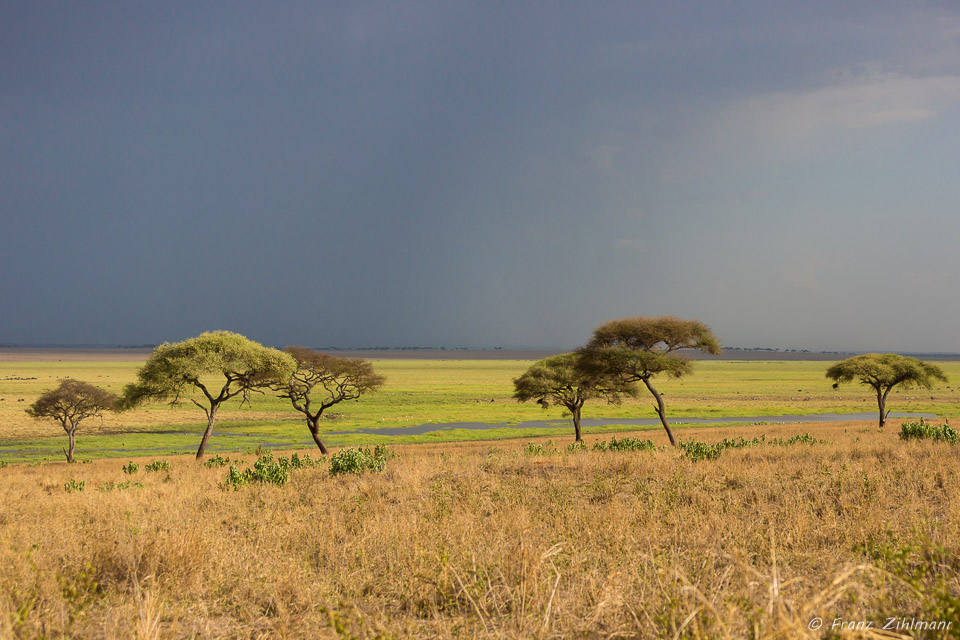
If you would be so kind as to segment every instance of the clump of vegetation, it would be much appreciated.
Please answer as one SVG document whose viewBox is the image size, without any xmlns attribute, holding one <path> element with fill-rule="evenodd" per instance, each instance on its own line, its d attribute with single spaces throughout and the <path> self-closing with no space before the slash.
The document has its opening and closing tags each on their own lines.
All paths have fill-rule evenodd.
<svg viewBox="0 0 960 640">
<path fill-rule="evenodd" d="M 231 465 L 224 485 L 219 485 L 223 488 L 230 488 L 237 490 L 242 486 L 247 485 L 249 481 L 248 472 L 251 470 L 248 469 L 242 472 L 235 466 Z"/>
<path fill-rule="evenodd" d="M 786 440 L 780 438 L 776 438 L 770 441 L 770 444 L 782 446 L 790 446 L 796 444 L 804 444 L 808 445 L 821 444 L 826 444 L 826 440 L 818 439 L 806 433 L 804 434 L 797 434 Z"/>
<path fill-rule="evenodd" d="M 712 445 L 694 440 L 678 443 L 678 447 L 693 461 L 712 460 L 719 458 L 725 449 L 738 449 L 763 445 L 790 446 L 797 444 L 805 444 L 810 445 L 827 442 L 823 440 L 819 440 L 806 433 L 795 435 L 788 439 L 776 438 L 767 441 L 764 433 L 747 441 L 741 436 L 735 439 L 724 439 Z"/>
<path fill-rule="evenodd" d="M 922 417 L 916 422 L 905 422 L 901 424 L 900 439 L 906 441 L 913 439 L 931 439 L 935 441 L 942 441 L 952 444 L 957 444 L 960 439 L 960 434 L 950 426 L 946 419 L 942 425 L 938 425 L 925 422 Z"/>
<path fill-rule="evenodd" d="M 655 451 L 657 448 L 653 441 L 648 439 L 644 440 L 639 438 L 625 437 L 618 439 L 614 437 L 609 441 L 600 441 L 593 444 L 593 451 L 645 451 L 643 450 Z"/>
<path fill-rule="evenodd" d="M 272 452 L 268 451 L 258 458 L 253 467 L 240 471 L 235 465 L 230 465 L 226 482 L 226 486 L 235 490 L 250 483 L 285 485 L 289 480 L 290 475 L 286 464 L 282 464 L 273 458 Z"/>
<path fill-rule="evenodd" d="M 546 444 L 529 442 L 524 445 L 523 450 L 524 455 L 531 456 L 539 456 L 548 455 L 552 453 L 556 453 L 557 451 L 552 440 L 549 440 Z"/>
<path fill-rule="evenodd" d="M 169 471 L 171 470 L 171 466 L 169 462 L 164 460 L 158 460 L 150 463 L 145 466 L 145 470 L 149 472 Z"/>
<path fill-rule="evenodd" d="M 714 444 L 708 444 L 695 439 L 688 441 L 679 440 L 676 445 L 681 449 L 688 458 L 695 462 L 706 460 L 714 460 L 720 457 L 725 448 L 726 448 L 722 441 Z"/>
<path fill-rule="evenodd" d="M 142 487 L 144 484 L 137 482 L 131 482 L 129 480 L 121 483 L 107 482 L 97 487 L 97 490 L 103 492 L 117 490 L 125 490 L 131 487 Z"/>
<path fill-rule="evenodd" d="M 85 481 L 76 482 L 72 477 L 69 481 L 64 484 L 64 488 L 67 493 L 79 492 L 83 492 L 85 488 Z"/>
<path fill-rule="evenodd" d="M 128 475 L 136 474 L 139 470 L 139 465 L 131 460 L 128 464 L 122 467 L 123 472 Z"/>
<path fill-rule="evenodd" d="M 350 473 L 359 474 L 366 470 L 380 472 L 384 470 L 389 453 L 384 445 L 376 445 L 372 453 L 369 447 L 363 447 L 342 449 L 332 456 L 330 462 L 330 475 L 336 475 Z"/>
<path fill-rule="evenodd" d="M 7 466 L 8 464 L 8 462 L 3 460 L 0 460 L 0 468 L 3 468 Z"/>
<path fill-rule="evenodd" d="M 218 454 L 204 462 L 203 465 L 206 468 L 219 468 L 228 465 L 230 461 L 229 457 L 225 458 Z"/>
<path fill-rule="evenodd" d="M 740 436 L 736 439 L 729 439 L 725 438 L 719 443 L 723 445 L 723 448 L 743 448 L 761 445 L 766 443 L 765 438 L 765 433 L 750 440 L 747 440 Z"/>
<path fill-rule="evenodd" d="M 297 453 L 293 453 L 289 460 L 283 456 L 278 459 L 278 464 L 292 470 L 297 470 L 317 466 L 321 464 L 321 460 L 313 461 L 308 453 L 301 457 L 299 457 Z"/>
<path fill-rule="evenodd" d="M 568 445 L 566 451 L 568 453 L 572 453 L 585 452 L 589 450 L 582 440 L 581 441 L 575 442 Z"/>
<path fill-rule="evenodd" d="M 235 490 L 250 483 L 284 485 L 289 481 L 291 471 L 318 466 L 321 462 L 312 460 L 309 455 L 299 456 L 295 453 L 289 458 L 281 456 L 275 460 L 272 452 L 266 451 L 259 456 L 253 467 L 240 471 L 235 465 L 230 465 L 225 485 L 220 486 L 233 488 Z M 204 466 L 211 466 L 213 459 Z"/>
</svg>

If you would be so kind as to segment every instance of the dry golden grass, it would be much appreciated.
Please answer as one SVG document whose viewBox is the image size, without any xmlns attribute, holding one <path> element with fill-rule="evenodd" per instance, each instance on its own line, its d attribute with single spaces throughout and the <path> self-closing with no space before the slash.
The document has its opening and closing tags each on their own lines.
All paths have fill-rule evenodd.
<svg viewBox="0 0 960 640">
<path fill-rule="evenodd" d="M 325 469 L 295 470 L 288 485 L 221 490 L 226 469 L 204 469 L 187 457 L 170 459 L 173 471 L 125 476 L 118 461 L 104 460 L 78 465 L 11 466 L 0 470 L 0 637 L 204 638 L 427 637 L 566 638 L 819 638 L 835 619 L 884 621 L 887 615 L 951 621 L 956 632 L 960 601 L 960 467 L 955 446 L 904 442 L 865 423 L 765 426 L 768 439 L 808 432 L 831 443 L 727 450 L 718 461 L 692 463 L 676 451 L 523 455 L 519 441 L 397 447 L 383 474 L 331 478 Z M 680 436 L 708 440 L 757 434 L 756 428 L 685 429 Z M 131 480 L 143 486 L 98 492 L 98 484 Z M 84 480 L 84 493 L 66 493 L 64 482 Z M 813 632 L 806 626 L 815 615 L 824 618 L 824 630 Z"/>
</svg>

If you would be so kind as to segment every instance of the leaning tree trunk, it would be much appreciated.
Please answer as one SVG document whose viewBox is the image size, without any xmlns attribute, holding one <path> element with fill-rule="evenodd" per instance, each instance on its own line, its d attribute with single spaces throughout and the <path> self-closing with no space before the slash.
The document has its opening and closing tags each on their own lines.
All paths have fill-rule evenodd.
<svg viewBox="0 0 960 640">
<path fill-rule="evenodd" d="M 676 441 L 668 422 L 665 412 L 665 405 L 662 399 L 662 397 L 650 382 L 649 377 L 642 378 L 645 385 L 657 401 L 657 405 L 655 408 L 658 414 L 660 420 L 668 436 L 671 445 L 676 447 Z"/>
<path fill-rule="evenodd" d="M 877 393 L 879 412 L 879 429 L 882 431 L 885 425 L 888 413 L 885 408 L 887 397 L 892 387 L 888 387 L 882 394 L 878 388 Z"/>
<path fill-rule="evenodd" d="M 67 433 L 68 434 L 69 450 L 65 451 L 66 457 L 68 463 L 74 463 L 75 443 L 75 430 L 68 430 Z"/>
<path fill-rule="evenodd" d="M 196 459 L 199 460 L 203 458 L 208 441 L 212 433 L 213 427 L 215 422 L 218 405 L 214 405 L 207 413 L 208 417 L 208 424 L 203 436 L 198 450 L 196 455 Z"/>
<path fill-rule="evenodd" d="M 582 443 L 581 418 L 581 407 L 575 405 L 571 410 L 575 432 L 576 443 Z"/>
<path fill-rule="evenodd" d="M 322 455 L 327 455 L 328 451 L 321 439 L 319 433 L 319 429 L 320 413 L 315 416 L 307 416 L 307 422 L 309 430 Z"/>
</svg>

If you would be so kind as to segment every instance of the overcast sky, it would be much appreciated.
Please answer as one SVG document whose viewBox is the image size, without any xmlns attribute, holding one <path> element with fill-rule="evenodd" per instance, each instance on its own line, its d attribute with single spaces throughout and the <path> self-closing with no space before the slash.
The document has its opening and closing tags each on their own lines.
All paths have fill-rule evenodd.
<svg viewBox="0 0 960 640">
<path fill-rule="evenodd" d="M 579 2 L 84 2 L 0 0 L 0 343 L 156 343 L 183 339 L 210 329 L 231 329 L 268 344 L 573 347 L 585 341 L 596 324 L 619 316 L 672 314 L 706 321 L 726 345 L 831 350 L 960 351 L 960 10 L 954 2 L 885 1 Z"/>
</svg>

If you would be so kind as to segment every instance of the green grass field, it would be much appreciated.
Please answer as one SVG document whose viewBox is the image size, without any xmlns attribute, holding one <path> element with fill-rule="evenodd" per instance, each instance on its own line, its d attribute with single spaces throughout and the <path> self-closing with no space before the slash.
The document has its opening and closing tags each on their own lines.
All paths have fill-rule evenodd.
<svg viewBox="0 0 960 640">
<path fill-rule="evenodd" d="M 516 403 L 511 397 L 513 380 L 532 362 L 516 360 L 379 360 L 374 367 L 388 378 L 383 391 L 334 407 L 325 431 L 411 427 L 428 423 L 474 422 L 515 424 L 530 420 L 557 421 L 557 428 L 464 430 L 460 429 L 415 435 L 387 436 L 371 434 L 330 435 L 326 440 L 333 446 L 378 442 L 405 443 L 456 441 L 544 435 L 566 437 L 570 431 L 562 409 Z M 877 405 L 869 390 L 854 384 L 834 390 L 824 375 L 829 361 L 749 361 L 717 360 L 695 362 L 694 374 L 682 379 L 659 379 L 657 387 L 664 393 L 669 415 L 680 422 L 685 417 L 741 417 L 873 412 Z M 70 377 L 90 382 L 117 392 L 134 379 L 140 361 L 28 362 L 0 361 L 0 461 L 61 460 L 66 437 L 56 422 L 31 420 L 23 411 L 45 390 L 57 386 L 59 378 Z M 132 412 L 85 421 L 78 430 L 77 458 L 127 457 L 194 452 L 206 422 L 200 410 L 187 401 L 178 405 L 154 404 Z M 313 447 L 304 423 L 287 402 L 267 395 L 256 395 L 248 407 L 235 401 L 221 409 L 209 452 L 254 449 L 259 446 Z M 942 362 L 941 366 L 952 381 L 934 390 L 894 390 L 887 407 L 894 411 L 926 412 L 946 417 L 960 416 L 960 389 L 952 382 L 960 377 L 960 362 Z M 584 407 L 584 418 L 624 419 L 655 418 L 651 397 L 644 394 L 619 406 L 595 402 Z M 588 433 L 644 428 L 611 425 L 587 428 Z"/>
</svg>

